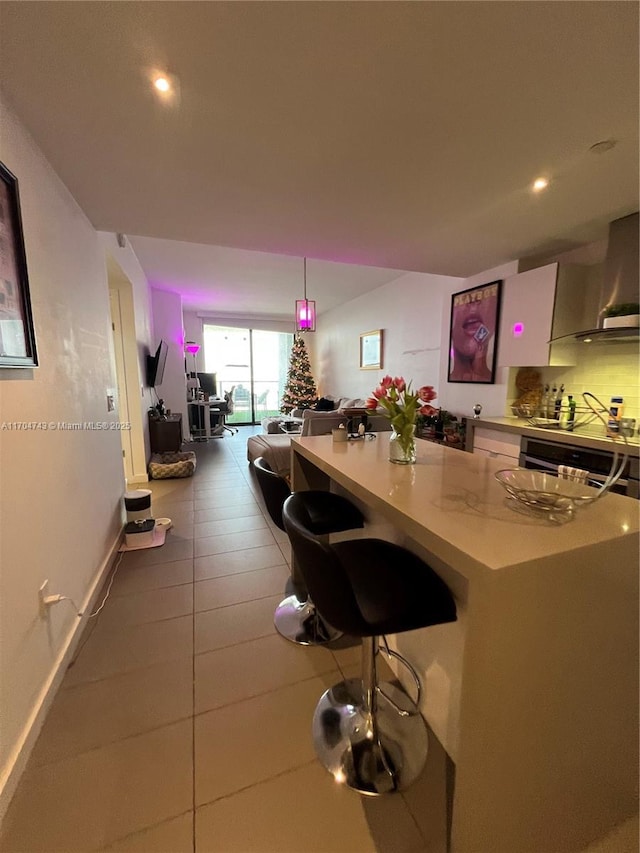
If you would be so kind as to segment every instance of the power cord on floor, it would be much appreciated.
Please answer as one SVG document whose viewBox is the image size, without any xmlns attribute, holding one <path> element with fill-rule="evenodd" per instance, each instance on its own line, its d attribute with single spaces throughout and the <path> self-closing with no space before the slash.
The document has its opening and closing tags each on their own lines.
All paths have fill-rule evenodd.
<svg viewBox="0 0 640 853">
<path fill-rule="evenodd" d="M 95 611 L 87 616 L 88 620 L 96 618 L 104 607 L 108 599 L 116 574 L 125 553 L 121 551 L 119 557 L 113 568 L 108 584 L 106 592 L 100 605 Z M 88 640 L 93 633 L 93 629 L 87 630 L 82 642 L 68 666 L 68 670 L 75 664 Z M 92 625 L 98 624 L 95 621 Z"/>
<path fill-rule="evenodd" d="M 119 557 L 113 569 L 105 595 L 99 607 L 86 618 L 90 619 L 96 617 L 104 607 L 108 598 L 118 569 L 125 553 L 121 551 Z"/>
</svg>

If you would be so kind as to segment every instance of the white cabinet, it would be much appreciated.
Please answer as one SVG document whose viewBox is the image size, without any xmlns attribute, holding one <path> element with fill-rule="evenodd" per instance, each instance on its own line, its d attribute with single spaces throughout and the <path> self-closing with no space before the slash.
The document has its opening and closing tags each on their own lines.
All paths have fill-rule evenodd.
<svg viewBox="0 0 640 853">
<path fill-rule="evenodd" d="M 496 459 L 502 459 L 509 465 L 518 465 L 521 439 L 520 435 L 507 432 L 475 427 L 473 434 L 473 452 Z"/>
<path fill-rule="evenodd" d="M 475 449 L 474 453 L 481 456 L 496 460 L 501 460 L 505 466 L 510 468 L 518 466 L 518 458 L 499 453 L 494 451 L 490 451 L 482 449 Z"/>
<path fill-rule="evenodd" d="M 543 366 L 549 364 L 550 348 L 549 341 L 552 335 L 552 330 L 558 263 L 554 263 L 517 274 L 506 279 L 504 284 L 501 313 L 498 358 L 498 366 Z"/>
<path fill-rule="evenodd" d="M 582 344 L 575 341 L 572 334 L 592 326 L 597 310 L 601 269 L 600 265 L 586 266 L 571 264 L 560 265 L 556 262 L 507 277 L 504 283 L 498 345 L 498 365 L 505 367 L 576 365 Z"/>
</svg>

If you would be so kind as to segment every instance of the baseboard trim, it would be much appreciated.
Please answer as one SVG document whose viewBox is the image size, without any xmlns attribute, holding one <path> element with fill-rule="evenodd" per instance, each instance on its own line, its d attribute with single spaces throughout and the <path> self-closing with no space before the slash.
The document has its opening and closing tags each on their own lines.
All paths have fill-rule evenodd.
<svg viewBox="0 0 640 853">
<path fill-rule="evenodd" d="M 149 482 L 149 476 L 145 473 L 146 474 L 134 475 L 126 481 L 130 485 L 135 485 Z"/>
<path fill-rule="evenodd" d="M 83 616 L 73 623 L 28 717 L 17 741 L 0 773 L 0 821 L 2 821 L 13 796 L 51 705 L 77 647 L 89 615 L 92 611 L 105 580 L 113 566 L 123 539 L 123 529 L 121 529 L 107 555 L 98 570 L 88 592 L 80 606 Z"/>
</svg>

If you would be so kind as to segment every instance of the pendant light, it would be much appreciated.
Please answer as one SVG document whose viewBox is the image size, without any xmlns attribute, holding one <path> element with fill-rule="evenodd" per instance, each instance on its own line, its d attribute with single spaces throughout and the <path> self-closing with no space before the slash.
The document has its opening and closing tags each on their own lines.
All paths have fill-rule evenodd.
<svg viewBox="0 0 640 853">
<path fill-rule="evenodd" d="M 316 316 L 316 305 L 315 301 L 307 299 L 306 284 L 306 256 L 304 259 L 304 298 L 300 300 L 296 300 L 296 322 L 295 324 L 296 332 L 315 332 Z"/>
</svg>

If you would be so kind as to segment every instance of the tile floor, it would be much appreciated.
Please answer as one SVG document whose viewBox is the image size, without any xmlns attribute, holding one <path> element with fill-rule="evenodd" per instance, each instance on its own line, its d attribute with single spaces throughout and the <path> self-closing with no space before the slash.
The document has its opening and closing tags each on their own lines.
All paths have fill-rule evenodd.
<svg viewBox="0 0 640 853">
<path fill-rule="evenodd" d="M 2 853 L 103 850 L 160 853 L 268 853 L 319 853 L 380 851 L 444 853 L 445 847 L 444 755 L 433 735 L 426 773 L 403 795 L 371 799 L 339 787 L 315 759 L 309 730 L 313 709 L 321 693 L 335 682 L 359 671 L 359 646 L 348 641 L 332 648 L 303 648 L 289 643 L 276 634 L 271 617 L 288 581 L 289 542 L 264 513 L 246 461 L 246 438 L 255 430 L 245 427 L 235 436 L 195 445 L 199 463 L 194 479 L 153 481 L 153 513 L 174 520 L 164 547 L 124 554 L 106 606 L 83 636 L 75 662 L 67 672 L 6 817 L 0 839 Z"/>
</svg>

